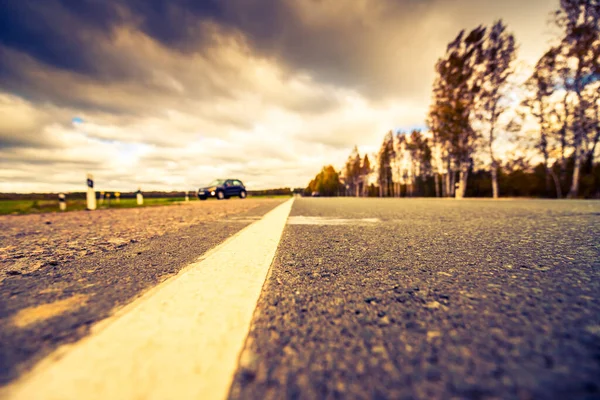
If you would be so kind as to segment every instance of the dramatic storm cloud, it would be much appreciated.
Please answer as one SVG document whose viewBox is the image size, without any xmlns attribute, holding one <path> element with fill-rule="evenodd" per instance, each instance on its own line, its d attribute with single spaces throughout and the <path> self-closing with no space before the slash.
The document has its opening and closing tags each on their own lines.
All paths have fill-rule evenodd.
<svg viewBox="0 0 600 400">
<path fill-rule="evenodd" d="M 387 130 L 424 126 L 436 60 L 459 31 L 503 18 L 520 42 L 520 61 L 532 65 L 551 39 L 547 23 L 550 11 L 558 7 L 557 0 L 506 1 L 480 0 L 206 0 L 52 0 L 38 1 L 18 0 L 0 4 L 0 191 L 49 191 L 82 189 L 87 171 L 95 174 L 99 187 L 118 190 L 146 189 L 186 190 L 217 177 L 235 176 L 254 188 L 302 186 L 325 164 L 341 165 L 355 143 L 366 151 L 374 150 Z"/>
</svg>

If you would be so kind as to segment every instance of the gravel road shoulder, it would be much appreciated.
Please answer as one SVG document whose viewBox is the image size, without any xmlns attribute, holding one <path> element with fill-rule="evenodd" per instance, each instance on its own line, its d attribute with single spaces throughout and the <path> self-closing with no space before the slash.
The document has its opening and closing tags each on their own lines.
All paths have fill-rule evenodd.
<svg viewBox="0 0 600 400">
<path fill-rule="evenodd" d="M 73 213 L 0 217 L 3 238 L 5 271 L 18 271 L 7 274 L 0 284 L 0 383 L 8 382 L 59 345 L 76 341 L 86 335 L 92 325 L 106 317 L 150 288 L 169 278 L 204 253 L 265 214 L 283 201 L 278 199 L 209 202 L 190 205 Z M 15 267 L 15 253 L 21 265 L 34 262 L 35 268 Z"/>
</svg>

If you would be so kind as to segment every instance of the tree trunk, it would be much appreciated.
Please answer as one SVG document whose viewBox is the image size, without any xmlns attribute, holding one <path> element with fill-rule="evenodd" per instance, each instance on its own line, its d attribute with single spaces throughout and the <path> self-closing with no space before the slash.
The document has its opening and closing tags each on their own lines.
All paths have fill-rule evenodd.
<svg viewBox="0 0 600 400">
<path fill-rule="evenodd" d="M 545 181 L 545 189 L 546 197 L 550 197 L 550 192 L 551 180 L 549 164 L 549 158 L 547 152 L 548 151 L 543 151 L 544 161 Z"/>
<path fill-rule="evenodd" d="M 576 125 L 575 138 L 575 150 L 574 154 L 575 158 L 574 163 L 573 177 L 571 187 L 567 198 L 576 198 L 578 194 L 579 184 L 581 172 L 583 154 L 584 152 L 584 143 L 585 127 L 584 129 L 585 112 L 583 108 L 583 100 L 581 91 L 578 87 L 577 93 L 579 101 L 578 112 L 578 120 Z M 576 79 L 576 84 L 580 76 L 580 67 Z M 581 59 L 579 64 L 581 67 Z"/>
<path fill-rule="evenodd" d="M 586 149 L 585 160 L 585 167 L 584 171 L 588 174 L 592 173 L 593 169 L 593 162 L 596 148 L 597 144 L 600 139 L 600 108 L 598 100 L 593 101 L 594 105 L 595 117 L 595 122 L 594 126 L 595 130 L 595 134 L 592 140 L 591 144 L 591 148 Z"/>
<path fill-rule="evenodd" d="M 540 137 L 539 148 L 542 154 L 543 158 L 545 178 L 545 196 L 550 198 L 550 188 L 551 184 L 548 163 L 549 165 L 548 143 L 548 139 L 545 130 L 545 121 L 543 111 L 538 116 L 539 120 L 540 130 Z"/>
<path fill-rule="evenodd" d="M 568 92 L 567 90 L 565 96 L 563 100 L 563 106 L 565 111 L 564 120 L 561 128 L 560 135 L 560 155 L 561 158 L 560 163 L 560 179 L 561 194 L 563 185 L 566 189 L 567 171 L 567 161 L 565 155 L 566 150 L 567 146 L 567 134 L 569 117 L 568 98 Z"/>
<path fill-rule="evenodd" d="M 435 192 L 436 198 L 439 198 L 440 196 L 439 179 L 439 175 L 438 173 L 434 173 L 434 178 Z"/>
<path fill-rule="evenodd" d="M 597 127 L 596 128 L 596 133 L 593 139 L 593 141 L 590 149 L 587 151 L 585 163 L 586 169 L 585 167 L 586 173 L 591 173 L 593 169 L 593 163 L 596 149 L 598 141 L 600 140 L 600 126 L 599 126 Z"/>
<path fill-rule="evenodd" d="M 550 171 L 550 172 L 553 179 L 556 191 L 557 200 L 562 198 L 562 191 L 560 182 L 559 178 L 552 168 Z"/>
<path fill-rule="evenodd" d="M 459 192 L 457 197 L 460 198 L 464 198 L 466 193 L 468 174 L 468 167 L 469 167 L 468 163 L 463 162 L 462 164 L 461 162 L 461 168 L 459 178 Z"/>
<path fill-rule="evenodd" d="M 559 180 L 561 191 L 562 194 L 562 189 L 567 187 L 567 182 L 566 184 L 567 178 L 567 170 L 566 159 L 563 154 L 562 156 L 561 154 L 560 173 Z"/>
<path fill-rule="evenodd" d="M 445 197 L 449 197 L 448 191 L 449 193 L 448 186 L 448 173 L 444 173 L 442 177 L 442 196 Z"/>
<path fill-rule="evenodd" d="M 455 197 L 455 192 L 456 186 L 455 188 L 456 180 L 456 171 L 451 171 L 453 172 L 450 172 L 449 191 L 449 196 L 451 197 Z"/>
<path fill-rule="evenodd" d="M 449 155 L 446 162 L 446 167 L 447 172 L 446 179 L 446 196 L 449 197 L 454 197 L 454 171 L 451 170 L 451 163 Z"/>
<path fill-rule="evenodd" d="M 582 144 L 577 142 L 576 146 L 574 156 L 575 154 L 575 161 L 573 173 L 572 184 L 568 196 L 568 198 L 572 199 L 577 197 L 578 193 L 580 177 L 582 160 Z"/>
<path fill-rule="evenodd" d="M 497 108 L 497 101 L 493 105 L 491 114 L 492 116 L 490 123 L 489 142 L 489 152 L 491 163 L 491 179 L 492 183 L 493 199 L 498 199 L 499 195 L 498 180 L 497 175 L 498 169 L 498 165 L 496 160 L 494 156 L 493 146 L 494 140 L 495 127 L 499 114 L 496 112 Z"/>
<path fill-rule="evenodd" d="M 495 160 L 492 161 L 491 170 L 492 187 L 493 193 L 493 198 L 498 200 L 499 196 L 499 191 L 497 175 L 497 168 L 498 170 L 497 164 Z"/>
</svg>

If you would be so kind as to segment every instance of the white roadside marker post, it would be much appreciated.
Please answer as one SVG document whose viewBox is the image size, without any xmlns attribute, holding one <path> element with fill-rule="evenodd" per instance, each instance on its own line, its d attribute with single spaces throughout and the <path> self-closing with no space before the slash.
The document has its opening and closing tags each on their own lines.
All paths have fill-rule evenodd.
<svg viewBox="0 0 600 400">
<path fill-rule="evenodd" d="M 96 198 L 94 188 L 93 176 L 89 173 L 87 176 L 87 193 L 86 197 L 87 201 L 87 209 L 90 210 L 95 210 L 96 208 Z"/>
<path fill-rule="evenodd" d="M 460 182 L 457 182 L 455 185 L 455 198 L 458 199 L 462 199 L 462 187 Z"/>
<path fill-rule="evenodd" d="M 59 207 L 60 211 L 66 211 L 66 197 L 64 193 L 60 193 L 58 196 L 59 202 Z"/>
<path fill-rule="evenodd" d="M 143 206 L 143 196 L 141 190 L 141 188 L 138 188 L 138 191 L 136 193 L 137 205 L 141 206 L 142 204 Z"/>
</svg>

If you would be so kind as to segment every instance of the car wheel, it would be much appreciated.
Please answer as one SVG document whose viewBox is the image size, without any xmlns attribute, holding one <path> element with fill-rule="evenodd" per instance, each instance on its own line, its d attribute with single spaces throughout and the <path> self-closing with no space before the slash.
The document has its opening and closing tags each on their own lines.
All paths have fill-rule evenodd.
<svg viewBox="0 0 600 400">
<path fill-rule="evenodd" d="M 199 200 L 203 200 L 201 201 L 207 200 L 207 197 L 205 196 L 199 196 Z"/>
<path fill-rule="evenodd" d="M 244 190 L 242 190 L 239 195 L 239 197 L 243 199 L 247 197 L 247 192 Z"/>
<path fill-rule="evenodd" d="M 216 196 L 218 200 L 222 200 L 225 199 L 225 195 L 223 191 L 217 191 L 217 192 Z"/>
</svg>

